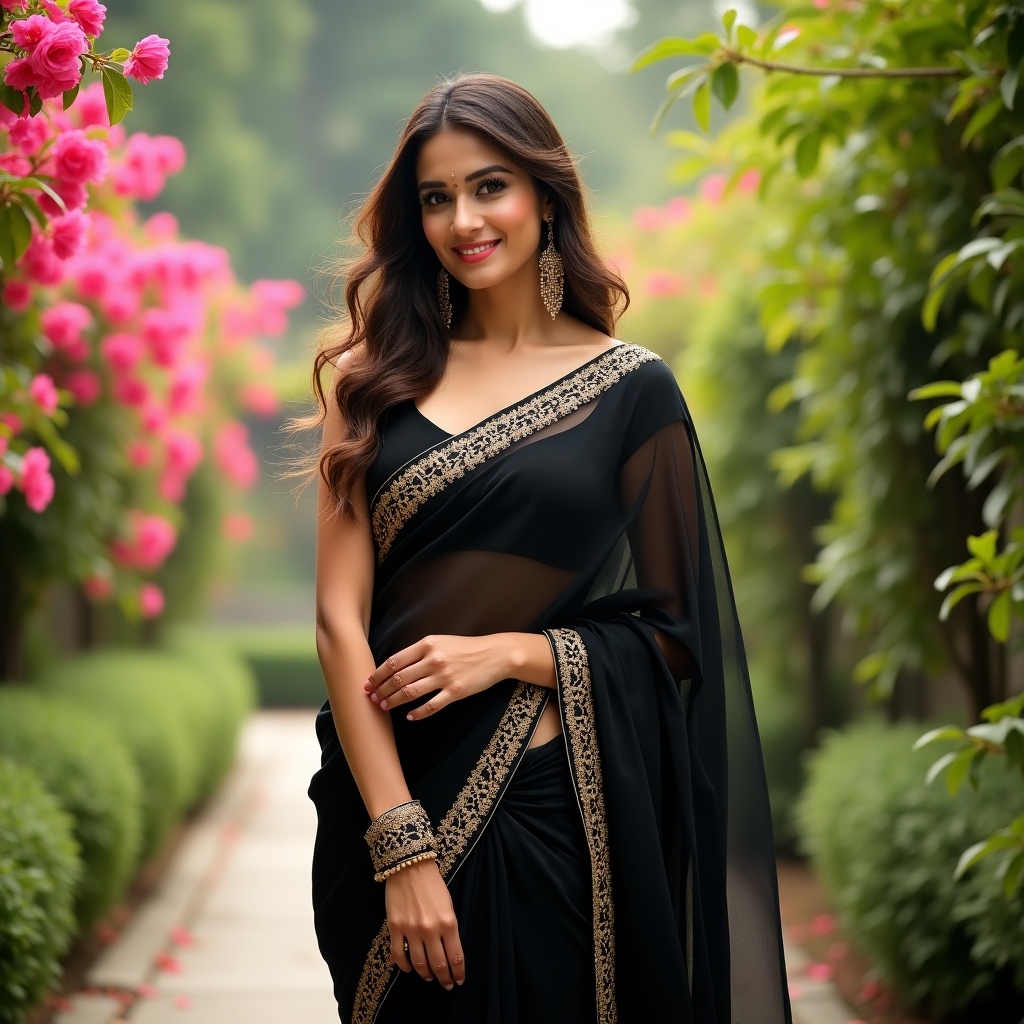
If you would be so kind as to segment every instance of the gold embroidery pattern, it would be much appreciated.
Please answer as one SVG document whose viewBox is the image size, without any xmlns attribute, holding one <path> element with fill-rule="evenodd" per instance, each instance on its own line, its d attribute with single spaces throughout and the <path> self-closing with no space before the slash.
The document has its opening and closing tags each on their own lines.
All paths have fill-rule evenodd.
<svg viewBox="0 0 1024 1024">
<path fill-rule="evenodd" d="M 497 799 L 548 695 L 543 688 L 519 682 L 496 729 L 454 802 L 437 827 L 438 867 L 447 882 L 463 853 L 479 831 Z M 371 1024 L 396 969 L 390 957 L 390 934 L 386 922 L 372 942 L 357 985 L 352 1014 L 352 1024 Z"/>
<path fill-rule="evenodd" d="M 448 486 L 516 442 L 570 414 L 597 397 L 627 374 L 645 362 L 661 358 L 643 347 L 629 344 L 619 344 L 567 378 L 506 411 L 490 418 L 416 460 L 396 475 L 377 500 L 372 513 L 372 527 L 378 550 L 378 564 L 386 557 L 400 531 L 421 506 Z"/>
<path fill-rule="evenodd" d="M 573 773 L 591 855 L 594 945 L 598 1018 L 599 1024 L 615 1024 L 617 1017 L 615 981 L 614 911 L 602 769 L 598 745 L 588 655 L 579 633 L 569 629 L 553 629 L 545 631 L 551 641 L 556 664 L 562 710 L 569 742 Z"/>
</svg>

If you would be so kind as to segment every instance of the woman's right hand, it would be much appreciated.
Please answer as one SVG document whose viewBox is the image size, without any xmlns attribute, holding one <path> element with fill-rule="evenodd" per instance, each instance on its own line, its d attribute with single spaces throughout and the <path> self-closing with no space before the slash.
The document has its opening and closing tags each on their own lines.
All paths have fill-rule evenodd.
<svg viewBox="0 0 1024 1024">
<path fill-rule="evenodd" d="M 461 985 L 465 977 L 464 957 L 451 897 L 434 861 L 422 861 L 403 868 L 386 879 L 385 899 L 393 962 L 404 972 L 414 970 L 427 982 L 435 976 L 448 991 L 452 990 L 453 983 Z"/>
</svg>

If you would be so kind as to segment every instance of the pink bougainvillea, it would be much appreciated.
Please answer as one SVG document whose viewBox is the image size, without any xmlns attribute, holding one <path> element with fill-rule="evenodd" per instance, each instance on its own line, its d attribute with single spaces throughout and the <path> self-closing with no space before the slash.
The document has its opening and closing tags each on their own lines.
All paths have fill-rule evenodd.
<svg viewBox="0 0 1024 1024">
<path fill-rule="evenodd" d="M 3 79 L 26 99 L 0 108 L 0 168 L 15 176 L 12 201 L 31 211 L 17 257 L 0 268 L 0 292 L 6 312 L 0 344 L 13 355 L 12 372 L 0 381 L 0 517 L 17 513 L 28 526 L 74 508 L 74 490 L 89 473 L 103 473 L 103 495 L 132 495 L 131 506 L 108 507 L 85 539 L 93 546 L 91 564 L 78 555 L 65 580 L 79 583 L 92 600 L 120 599 L 146 618 L 161 614 L 165 596 L 149 578 L 170 557 L 185 521 L 180 505 L 199 466 L 210 459 L 220 479 L 235 487 L 250 487 L 260 472 L 242 416 L 269 415 L 277 410 L 271 352 L 257 341 L 286 333 L 289 312 L 304 299 L 304 289 L 296 282 L 263 280 L 245 288 L 236 281 L 225 250 L 181 237 L 175 217 L 160 212 L 142 221 L 133 204 L 156 199 L 168 179 L 185 168 L 186 150 L 175 137 L 127 133 L 112 121 L 101 83 L 81 81 L 87 68 L 145 83 L 164 77 L 170 44 L 156 35 L 145 36 L 120 63 L 96 44 L 107 10 L 98 0 L 73 0 L 61 6 L 41 0 L 0 0 L 0 23 L 15 51 Z M 251 520 L 231 511 L 222 522 L 226 538 L 239 542 L 252 533 Z M 86 409 L 98 411 L 107 432 L 102 439 L 73 429 Z M 39 537 L 62 533 L 52 522 Z M 65 487 L 72 501 L 52 501 Z"/>
</svg>

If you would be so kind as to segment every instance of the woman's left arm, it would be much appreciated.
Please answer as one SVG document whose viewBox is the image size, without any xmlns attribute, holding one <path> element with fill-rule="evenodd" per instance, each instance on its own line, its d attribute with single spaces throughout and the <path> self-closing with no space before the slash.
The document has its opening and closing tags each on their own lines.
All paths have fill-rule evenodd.
<svg viewBox="0 0 1024 1024">
<path fill-rule="evenodd" d="M 369 697 L 386 711 L 429 693 L 434 693 L 430 700 L 407 714 L 410 721 L 428 717 L 454 701 L 482 691 L 502 680 L 511 678 L 552 689 L 556 687 L 555 669 L 549 642 L 544 634 L 508 632 L 478 636 L 430 635 L 391 656 L 373 671 L 364 687 Z"/>
</svg>

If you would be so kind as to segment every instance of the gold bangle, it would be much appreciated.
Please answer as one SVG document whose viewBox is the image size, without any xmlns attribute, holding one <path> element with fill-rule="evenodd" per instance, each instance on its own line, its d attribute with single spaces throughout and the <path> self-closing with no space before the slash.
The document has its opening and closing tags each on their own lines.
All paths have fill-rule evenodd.
<svg viewBox="0 0 1024 1024">
<path fill-rule="evenodd" d="M 387 810 L 372 822 L 366 832 L 365 838 L 370 850 L 376 880 L 381 881 L 400 867 L 424 859 L 436 857 L 437 848 L 436 841 L 429 817 L 418 800 L 411 800 Z"/>
<path fill-rule="evenodd" d="M 389 877 L 395 874 L 404 868 L 417 863 L 429 860 L 436 860 L 437 856 L 436 851 L 430 850 L 414 856 L 375 874 L 373 879 L 377 882 L 383 882 Z"/>
</svg>

